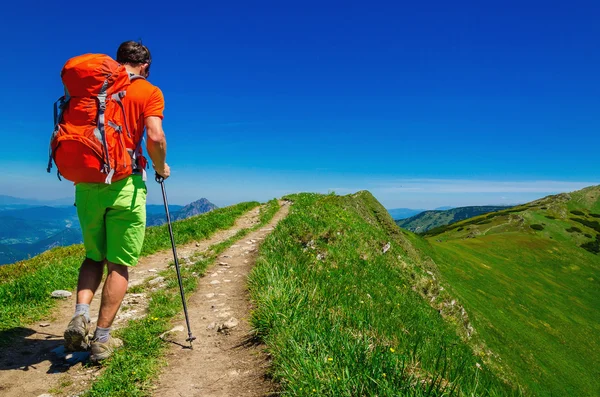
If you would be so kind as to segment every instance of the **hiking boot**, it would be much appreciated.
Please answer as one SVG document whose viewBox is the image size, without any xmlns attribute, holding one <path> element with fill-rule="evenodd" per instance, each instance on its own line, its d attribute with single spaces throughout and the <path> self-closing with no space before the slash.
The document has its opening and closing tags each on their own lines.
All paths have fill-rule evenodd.
<svg viewBox="0 0 600 397">
<path fill-rule="evenodd" d="M 114 350 L 124 345 L 121 339 L 115 338 L 109 335 L 107 342 L 102 343 L 94 339 L 91 343 L 91 353 L 90 360 L 95 363 L 97 363 L 109 357 L 113 354 Z"/>
<path fill-rule="evenodd" d="M 90 322 L 86 319 L 84 315 L 78 315 L 73 317 L 69 323 L 67 328 L 64 333 L 64 346 L 67 351 L 85 351 L 89 349 L 90 345 Z"/>
</svg>

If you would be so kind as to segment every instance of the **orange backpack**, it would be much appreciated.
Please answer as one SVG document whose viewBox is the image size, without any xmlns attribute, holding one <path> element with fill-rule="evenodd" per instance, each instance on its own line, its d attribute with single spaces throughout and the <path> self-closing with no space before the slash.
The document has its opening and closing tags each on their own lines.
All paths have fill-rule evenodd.
<svg viewBox="0 0 600 397">
<path fill-rule="evenodd" d="M 62 69 L 61 78 L 65 88 L 65 95 L 54 104 L 54 120 L 55 126 L 50 143 L 50 157 L 47 170 L 50 173 L 53 159 L 58 169 L 58 175 L 76 183 L 110 183 L 129 176 L 136 169 L 144 171 L 146 163 L 142 155 L 141 142 L 133 142 L 132 134 L 127 125 L 127 120 L 122 100 L 131 81 L 142 76 L 130 76 L 124 67 L 107 55 L 99 54 L 86 54 L 69 59 Z M 135 145 L 133 150 L 126 147 Z"/>
</svg>

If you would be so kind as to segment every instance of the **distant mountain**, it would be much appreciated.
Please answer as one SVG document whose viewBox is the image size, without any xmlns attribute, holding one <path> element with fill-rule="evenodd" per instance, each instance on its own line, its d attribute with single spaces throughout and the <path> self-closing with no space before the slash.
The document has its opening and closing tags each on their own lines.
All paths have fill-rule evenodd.
<svg viewBox="0 0 600 397">
<path fill-rule="evenodd" d="M 447 206 L 441 206 L 443 207 L 438 207 L 434 209 L 437 210 L 442 211 L 449 210 L 457 207 Z"/>
<path fill-rule="evenodd" d="M 0 217 L 6 216 L 20 219 L 38 221 L 47 221 L 60 223 L 70 225 L 74 224 L 78 225 L 77 211 L 75 206 L 71 205 L 72 206 L 66 206 L 56 207 L 46 206 L 22 208 L 9 210 L 0 211 Z"/>
<path fill-rule="evenodd" d="M 12 263 L 16 262 L 27 257 L 28 255 L 16 249 L 14 246 L 10 245 L 0 244 L 0 265 Z"/>
<path fill-rule="evenodd" d="M 0 216 L 0 244 L 14 244 L 28 242 L 34 242 L 48 237 L 59 232 L 66 227 L 63 221 L 56 222 L 41 220 L 42 221 L 28 220 L 7 216 Z"/>
<path fill-rule="evenodd" d="M 56 199 L 48 200 L 32 199 L 22 198 L 4 195 L 0 195 L 0 206 L 15 205 L 40 206 L 57 206 L 72 205 L 74 201 L 74 197 L 67 197 Z"/>
<path fill-rule="evenodd" d="M 387 209 L 387 210 L 393 219 L 396 220 L 408 218 L 416 215 L 426 210 L 422 209 L 418 209 L 400 208 L 396 208 L 394 209 Z"/>
<path fill-rule="evenodd" d="M 198 200 L 187 205 L 175 214 L 174 219 L 177 220 L 186 219 L 190 217 L 208 212 L 218 208 L 218 207 L 209 201 L 205 197 Z"/>
<path fill-rule="evenodd" d="M 151 215 L 158 214 L 165 214 L 165 208 L 163 204 L 147 204 L 146 207 L 146 211 L 148 215 L 153 214 Z M 174 213 L 180 210 L 185 206 L 182 205 L 169 205 L 169 211 L 170 213 Z"/>
<path fill-rule="evenodd" d="M 396 220 L 398 226 L 416 233 L 423 233 L 440 226 L 449 225 L 456 222 L 486 213 L 499 211 L 509 208 L 508 206 L 470 206 L 466 207 L 453 208 L 448 210 L 436 210 L 424 211 L 419 214 L 406 219 Z"/>
<path fill-rule="evenodd" d="M 0 205 L 15 205 L 13 204 L 24 205 L 31 204 L 30 200 L 26 199 L 9 196 L 4 195 L 0 195 Z"/>
<path fill-rule="evenodd" d="M 217 208 L 219 208 L 205 198 L 202 198 L 198 200 L 174 211 L 172 210 L 172 206 L 169 206 L 169 210 L 172 221 L 186 219 L 190 217 L 208 212 Z M 159 213 L 149 214 L 147 216 L 147 226 L 158 226 L 166 223 L 166 216 L 164 212 L 164 205 L 161 211 L 156 211 Z"/>
<path fill-rule="evenodd" d="M 0 265 L 5 264 L 12 263 L 35 256 L 52 248 L 60 246 L 65 246 L 82 243 L 82 237 L 80 229 L 70 228 L 66 228 L 48 237 L 30 243 L 26 242 L 11 244 L 0 244 Z M 31 241 L 35 237 L 30 237 Z"/>
<path fill-rule="evenodd" d="M 0 211 L 5 211 L 21 209 L 34 207 L 33 205 L 25 204 L 0 204 Z"/>
<path fill-rule="evenodd" d="M 15 244 L 13 248 L 27 254 L 29 256 L 34 256 L 47 250 L 60 246 L 65 246 L 82 243 L 82 237 L 81 230 L 72 228 L 67 228 L 45 239 L 43 239 L 31 244 Z"/>
<path fill-rule="evenodd" d="M 0 264 L 12 263 L 38 254 L 56 246 L 63 246 L 81 243 L 82 239 L 76 208 L 72 203 L 72 199 L 65 199 L 50 201 L 33 200 L 0 195 Z M 218 208 L 207 199 L 203 198 L 185 206 L 177 205 L 169 206 L 172 221 L 183 219 Z M 166 221 L 163 205 L 147 205 L 147 226 L 163 225 Z M 60 203 L 56 205 L 49 204 L 53 202 Z M 65 202 L 70 203 L 64 206 Z"/>
</svg>

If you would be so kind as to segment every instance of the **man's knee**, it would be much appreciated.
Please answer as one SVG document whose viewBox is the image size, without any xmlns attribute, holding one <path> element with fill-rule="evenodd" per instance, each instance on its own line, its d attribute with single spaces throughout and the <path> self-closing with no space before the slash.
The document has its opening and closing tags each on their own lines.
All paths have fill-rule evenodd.
<svg viewBox="0 0 600 397">
<path fill-rule="evenodd" d="M 99 269 L 103 270 L 103 267 L 105 263 L 105 260 L 100 261 L 96 261 L 86 257 L 82 263 L 81 268 Z"/>
<path fill-rule="evenodd" d="M 107 261 L 107 265 L 108 273 L 115 272 L 123 277 L 128 280 L 128 266 L 117 264 Z"/>
</svg>

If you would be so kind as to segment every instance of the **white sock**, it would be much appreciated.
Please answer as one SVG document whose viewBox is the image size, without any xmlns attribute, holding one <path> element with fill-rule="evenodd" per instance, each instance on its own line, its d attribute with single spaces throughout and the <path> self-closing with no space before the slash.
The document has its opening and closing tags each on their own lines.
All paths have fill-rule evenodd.
<svg viewBox="0 0 600 397">
<path fill-rule="evenodd" d="M 89 304 L 76 304 L 76 308 L 75 313 L 73 317 L 75 317 L 79 315 L 84 315 L 87 321 L 91 321 L 90 320 L 89 312 L 90 306 Z"/>
</svg>

